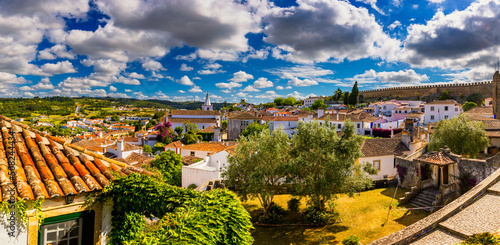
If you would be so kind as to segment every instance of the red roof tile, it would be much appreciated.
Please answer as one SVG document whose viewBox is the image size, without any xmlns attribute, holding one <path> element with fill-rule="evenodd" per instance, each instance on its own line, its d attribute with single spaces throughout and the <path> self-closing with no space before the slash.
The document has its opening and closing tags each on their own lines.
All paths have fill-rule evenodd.
<svg viewBox="0 0 500 245">
<path fill-rule="evenodd" d="M 76 145 L 66 143 L 61 139 L 47 135 L 35 129 L 31 129 L 27 126 L 14 122 L 10 119 L 0 115 L 1 122 L 0 149 L 0 183 L 1 189 L 0 194 L 3 201 L 9 200 L 11 194 L 8 190 L 12 187 L 16 191 L 15 195 L 25 200 L 33 200 L 41 197 L 52 198 L 83 193 L 98 190 L 108 185 L 114 178 L 110 171 L 115 171 L 120 174 L 136 172 L 152 174 L 144 170 L 109 159 Z M 13 171 L 9 171 L 8 157 L 15 157 Z M 11 128 L 14 132 L 14 139 L 10 137 Z M 104 163 L 98 158 L 104 159 Z M 15 181 L 11 180 L 15 175 Z"/>
</svg>

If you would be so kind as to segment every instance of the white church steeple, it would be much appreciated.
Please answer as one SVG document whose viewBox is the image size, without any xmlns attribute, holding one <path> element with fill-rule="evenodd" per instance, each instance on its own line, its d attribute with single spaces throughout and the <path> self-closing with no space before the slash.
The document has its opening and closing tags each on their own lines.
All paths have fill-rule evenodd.
<svg viewBox="0 0 500 245">
<path fill-rule="evenodd" d="M 207 93 L 204 105 L 202 106 L 202 110 L 205 111 L 213 111 L 213 106 L 212 106 L 210 101 L 208 91 Z"/>
</svg>

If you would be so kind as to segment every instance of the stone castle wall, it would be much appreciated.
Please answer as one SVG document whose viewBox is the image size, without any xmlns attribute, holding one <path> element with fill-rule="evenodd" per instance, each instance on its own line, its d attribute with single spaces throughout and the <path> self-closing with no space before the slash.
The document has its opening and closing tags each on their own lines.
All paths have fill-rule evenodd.
<svg viewBox="0 0 500 245">
<path fill-rule="evenodd" d="M 401 97 L 404 98 L 406 97 L 427 96 L 434 94 L 440 93 L 445 90 L 450 91 L 452 96 L 461 96 L 459 95 L 467 96 L 478 92 L 482 94 L 483 98 L 493 97 L 493 86 L 491 81 L 486 81 L 484 82 L 469 83 L 459 84 L 453 84 L 431 85 L 417 86 L 399 87 L 379 89 L 360 91 L 360 93 L 365 99 L 368 98 Z"/>
</svg>

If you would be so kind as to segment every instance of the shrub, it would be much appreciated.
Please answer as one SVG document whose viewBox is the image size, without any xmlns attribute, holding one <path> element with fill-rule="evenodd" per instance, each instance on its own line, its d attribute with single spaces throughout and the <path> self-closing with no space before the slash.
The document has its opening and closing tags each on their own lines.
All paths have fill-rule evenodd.
<svg viewBox="0 0 500 245">
<path fill-rule="evenodd" d="M 462 244 L 465 245 L 474 245 L 478 244 L 487 245 L 499 245 L 500 243 L 500 239 L 499 237 L 487 232 L 485 233 L 475 234 L 467 238 Z"/>
<path fill-rule="evenodd" d="M 194 184 L 191 184 L 186 188 L 191 189 L 196 189 L 197 187 L 197 185 L 193 183 Z"/>
<path fill-rule="evenodd" d="M 268 213 L 261 216 L 260 216 L 258 221 L 259 223 L 268 224 L 279 224 L 283 223 L 284 219 L 285 210 L 280 206 L 276 204 L 273 203 Z"/>
<path fill-rule="evenodd" d="M 342 244 L 347 245 L 358 245 L 361 239 L 358 236 L 352 235 L 342 240 Z"/>
<path fill-rule="evenodd" d="M 331 217 L 329 213 L 325 211 L 319 211 L 311 207 L 310 207 L 305 211 L 304 218 L 305 222 L 309 224 L 320 225 L 325 225 L 331 222 Z"/>
<path fill-rule="evenodd" d="M 295 198 L 291 198 L 287 203 L 289 212 L 290 211 L 293 212 L 297 212 L 299 208 L 300 204 L 300 200 L 301 199 L 293 197 Z"/>
</svg>

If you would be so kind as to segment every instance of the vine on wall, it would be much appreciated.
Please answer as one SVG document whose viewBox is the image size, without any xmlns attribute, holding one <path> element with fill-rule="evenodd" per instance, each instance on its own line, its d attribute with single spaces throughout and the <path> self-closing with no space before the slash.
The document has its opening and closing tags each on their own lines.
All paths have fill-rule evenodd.
<svg viewBox="0 0 500 245">
<path fill-rule="evenodd" d="M 114 181 L 96 196 L 90 195 L 89 200 L 94 203 L 98 201 L 104 203 L 111 198 L 113 203 L 112 222 L 113 228 L 108 237 L 110 244 L 253 244 L 253 239 L 249 230 L 253 228 L 250 220 L 250 216 L 233 193 L 225 189 L 218 189 L 207 192 L 199 192 L 166 184 L 159 176 L 149 176 L 134 173 Z M 149 218 L 152 222 L 145 222 Z"/>
</svg>

